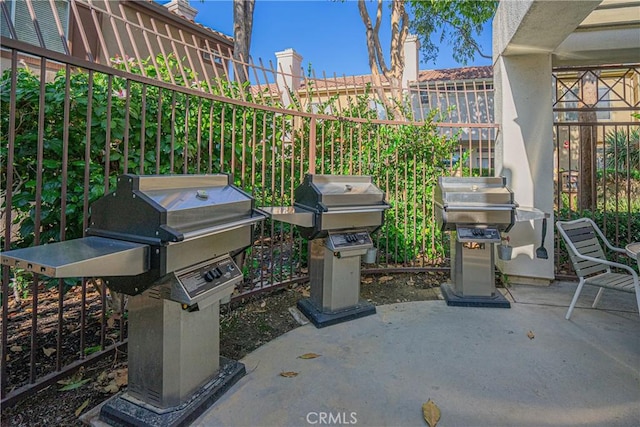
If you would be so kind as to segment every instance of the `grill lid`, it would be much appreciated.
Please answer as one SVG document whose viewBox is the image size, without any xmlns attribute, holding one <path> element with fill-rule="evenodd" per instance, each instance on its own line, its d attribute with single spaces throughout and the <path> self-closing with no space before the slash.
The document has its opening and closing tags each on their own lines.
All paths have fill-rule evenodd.
<svg viewBox="0 0 640 427">
<path fill-rule="evenodd" d="M 351 207 L 377 209 L 389 207 L 384 200 L 384 193 L 374 184 L 371 176 L 339 175 L 323 175 L 307 174 L 301 184 L 294 191 L 295 205 L 319 212 L 326 212 L 332 209 L 342 209 Z"/>
<path fill-rule="evenodd" d="M 384 201 L 384 193 L 374 184 L 371 176 L 339 175 L 323 175 L 307 174 L 302 182 L 294 191 L 295 202 L 293 207 L 265 207 L 259 208 L 270 218 L 296 225 L 302 237 L 309 239 L 313 239 L 327 236 L 329 231 L 348 230 L 361 230 L 372 232 L 379 228 L 384 220 L 384 211 L 391 206 Z"/>
<path fill-rule="evenodd" d="M 483 206 L 503 206 L 509 209 L 515 206 L 513 193 L 506 185 L 506 178 L 502 177 L 439 177 L 439 184 L 435 190 L 435 201 L 444 207 L 450 207 L 455 206 L 468 207 L 472 205 Z"/>
<path fill-rule="evenodd" d="M 91 223 L 86 234 L 154 244 L 182 241 L 221 231 L 231 227 L 237 227 L 262 220 L 265 216 L 253 210 L 253 198 L 232 185 L 229 176 L 224 174 L 208 175 L 152 176 L 129 175 L 119 176 L 115 191 L 93 203 L 91 207 Z"/>
<path fill-rule="evenodd" d="M 434 193 L 435 217 L 437 223 L 442 231 L 454 231 L 457 225 L 478 226 L 492 226 L 501 231 L 508 231 L 513 225 L 515 221 L 515 212 L 517 205 L 514 200 L 513 193 L 506 185 L 506 178 L 502 177 L 440 177 Z"/>
</svg>

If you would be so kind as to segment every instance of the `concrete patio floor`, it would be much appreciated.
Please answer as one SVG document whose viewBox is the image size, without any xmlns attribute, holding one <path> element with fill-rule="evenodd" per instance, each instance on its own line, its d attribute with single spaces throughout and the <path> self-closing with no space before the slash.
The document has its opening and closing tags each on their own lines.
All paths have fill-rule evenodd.
<svg viewBox="0 0 640 427">
<path fill-rule="evenodd" d="M 640 322 L 633 294 L 605 291 L 598 310 L 589 308 L 596 289 L 586 288 L 569 322 L 563 318 L 577 284 L 558 282 L 549 287 L 513 286 L 508 293 L 513 303 L 511 309 L 448 307 L 444 301 L 411 302 L 378 307 L 376 315 L 320 329 L 309 324 L 298 328 L 263 346 L 243 359 L 248 373 L 196 421 L 195 425 L 218 426 L 295 426 L 332 424 L 372 426 L 424 426 L 421 407 L 430 398 L 441 410 L 440 426 L 640 426 Z M 297 356 L 311 352 L 319 354 L 315 359 L 303 360 Z M 297 376 L 288 379 L 278 374 L 288 371 L 297 372 Z"/>
</svg>

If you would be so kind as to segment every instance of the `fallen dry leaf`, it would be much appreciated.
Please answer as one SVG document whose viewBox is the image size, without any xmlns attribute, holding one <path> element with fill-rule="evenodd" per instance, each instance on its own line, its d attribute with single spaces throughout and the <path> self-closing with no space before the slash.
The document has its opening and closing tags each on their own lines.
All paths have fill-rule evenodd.
<svg viewBox="0 0 640 427">
<path fill-rule="evenodd" d="M 373 278 L 371 277 L 365 277 L 367 278 L 363 278 L 362 277 L 361 282 L 365 284 L 369 284 L 373 283 Z"/>
<path fill-rule="evenodd" d="M 310 292 L 308 290 L 304 289 L 301 292 L 302 297 L 306 298 L 310 297 Z"/>
<path fill-rule="evenodd" d="M 263 300 L 260 305 L 261 309 L 262 308 L 266 307 L 266 300 Z"/>
<path fill-rule="evenodd" d="M 117 393 L 119 391 L 120 387 L 117 385 L 115 380 L 113 380 L 110 382 L 104 387 L 102 389 L 103 392 L 113 394 L 113 393 Z"/>
<path fill-rule="evenodd" d="M 115 383 L 120 387 L 127 385 L 128 381 L 128 369 L 126 368 L 122 368 L 124 369 L 119 369 L 114 372 L 116 372 L 115 379 Z"/>
<path fill-rule="evenodd" d="M 392 276 L 383 276 L 379 278 L 379 283 L 384 283 L 392 280 L 395 278 Z"/>
<path fill-rule="evenodd" d="M 90 399 L 86 399 L 82 404 L 82 405 L 75 410 L 75 416 L 78 417 L 79 417 L 83 410 L 86 409 L 89 403 Z"/>
<path fill-rule="evenodd" d="M 113 328 L 115 324 L 115 320 L 114 317 L 109 317 L 107 320 L 107 326 L 109 329 Z"/>
<path fill-rule="evenodd" d="M 296 372 L 289 371 L 285 372 L 281 372 L 279 375 L 283 377 L 290 378 L 295 377 L 299 374 Z"/>
<path fill-rule="evenodd" d="M 10 351 L 15 352 L 21 352 L 23 350 L 21 346 L 11 346 L 10 349 Z"/>
<path fill-rule="evenodd" d="M 54 348 L 45 348 L 47 347 L 43 348 L 43 353 L 48 357 L 49 357 L 56 352 L 56 349 Z"/>
<path fill-rule="evenodd" d="M 104 393 L 112 394 L 118 392 L 122 387 L 127 385 L 128 381 L 128 370 L 125 366 L 125 368 L 116 369 L 108 372 L 104 371 L 99 374 L 95 381 L 94 386 L 95 389 Z"/>
<path fill-rule="evenodd" d="M 298 358 L 303 359 L 313 359 L 321 356 L 319 354 L 311 353 L 307 353 L 300 356 L 298 356 Z"/>
<path fill-rule="evenodd" d="M 407 285 L 412 286 L 414 286 L 415 285 L 415 281 L 414 283 L 413 278 L 411 278 L 407 281 Z"/>
<path fill-rule="evenodd" d="M 531 330 L 527 333 L 527 337 L 532 340 L 533 339 L 535 338 L 535 334 Z"/>
<path fill-rule="evenodd" d="M 435 427 L 440 420 L 441 414 L 439 407 L 430 399 L 422 405 L 423 416 L 425 420 L 430 427 Z"/>
<path fill-rule="evenodd" d="M 108 375 L 107 371 L 102 371 L 98 376 L 96 379 L 97 384 L 98 383 L 101 383 L 105 381 L 106 381 Z"/>
</svg>

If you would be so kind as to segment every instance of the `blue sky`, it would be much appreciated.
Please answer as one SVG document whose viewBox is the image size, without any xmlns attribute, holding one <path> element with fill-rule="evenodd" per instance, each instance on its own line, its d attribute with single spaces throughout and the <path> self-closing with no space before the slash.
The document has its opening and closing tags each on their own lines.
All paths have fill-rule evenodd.
<svg viewBox="0 0 640 427">
<path fill-rule="evenodd" d="M 310 63 L 319 78 L 325 70 L 327 75 L 347 75 L 370 74 L 369 70 L 364 27 L 355 1 L 315 0 L 256 0 L 253 31 L 251 45 L 251 55 L 255 60 L 260 57 L 268 68 L 270 59 L 275 65 L 275 52 L 290 48 L 295 49 L 303 58 L 303 69 L 306 71 Z M 233 13 L 231 0 L 191 0 L 190 4 L 199 10 L 196 21 L 211 28 L 233 36 Z M 452 58 L 450 46 L 443 44 L 440 48 L 440 53 L 436 63 L 420 63 L 420 69 L 449 68 L 462 66 Z M 479 41 L 485 53 L 491 54 L 491 26 L 489 22 L 485 27 Z M 388 36 L 381 41 L 388 58 L 389 42 L 389 12 L 387 8 L 380 35 Z M 477 57 L 474 62 L 466 65 L 491 65 L 491 60 Z M 370 1 L 370 8 L 375 7 L 375 3 Z"/>
</svg>

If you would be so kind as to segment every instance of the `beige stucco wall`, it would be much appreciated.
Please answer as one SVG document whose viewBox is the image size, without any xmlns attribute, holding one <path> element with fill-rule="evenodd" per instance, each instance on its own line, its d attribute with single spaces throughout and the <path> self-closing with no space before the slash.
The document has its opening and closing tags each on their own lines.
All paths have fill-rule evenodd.
<svg viewBox="0 0 640 427">
<path fill-rule="evenodd" d="M 500 2 L 493 24 L 493 43 L 496 120 L 501 126 L 496 148 L 497 174 L 506 176 L 520 206 L 532 206 L 551 215 L 546 237 L 549 258 L 545 260 L 535 258 L 535 247 L 540 243 L 541 221 L 527 221 L 518 223 L 509 234 L 513 243 L 515 260 L 498 263 L 499 268 L 510 276 L 513 283 L 547 283 L 554 278 L 554 258 L 549 246 L 553 235 L 554 159 L 552 97 L 552 68 L 554 52 L 602 1 L 588 0 L 577 2 L 523 0 L 517 1 Z"/>
<path fill-rule="evenodd" d="M 549 222 L 553 225 L 553 117 L 551 107 L 552 103 L 551 76 L 551 54 L 539 54 L 510 57 L 499 57 L 494 66 L 494 79 L 496 87 L 495 114 L 501 128 L 496 144 L 496 175 L 506 177 L 508 186 L 514 191 L 514 196 L 518 204 L 523 207 L 533 207 L 550 215 Z M 539 245 L 541 236 L 541 220 L 517 222 L 509 233 L 514 259 L 507 262 L 499 260 L 498 265 L 502 272 L 509 275 L 514 283 L 527 283 L 531 281 L 549 281 L 553 279 L 553 251 L 548 250 L 550 259 L 544 260 L 535 257 L 535 248 Z M 553 231 L 549 226 L 544 240 L 549 244 Z"/>
</svg>

